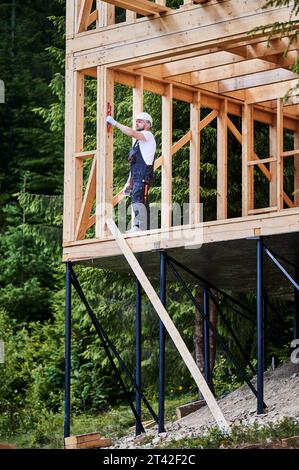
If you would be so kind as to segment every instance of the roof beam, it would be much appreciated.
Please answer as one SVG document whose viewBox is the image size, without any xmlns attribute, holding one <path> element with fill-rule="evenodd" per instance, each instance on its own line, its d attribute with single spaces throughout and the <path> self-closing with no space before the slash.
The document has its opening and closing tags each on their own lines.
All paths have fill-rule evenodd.
<svg viewBox="0 0 299 470">
<path fill-rule="evenodd" d="M 108 3 L 114 5 L 121 8 L 133 11 L 137 13 L 145 16 L 159 14 L 171 11 L 171 8 L 165 6 L 160 4 L 154 3 L 148 0 L 102 0 Z"/>
<path fill-rule="evenodd" d="M 277 69 L 275 70 L 256 73 L 242 77 L 235 78 L 224 80 L 220 80 L 218 83 L 218 93 L 224 93 L 237 90 L 253 88 L 258 86 L 267 85 L 299 78 L 298 74 L 282 69 Z"/>
<path fill-rule="evenodd" d="M 246 90 L 245 92 L 245 101 L 249 104 L 257 103 L 271 100 L 281 98 L 283 98 L 290 89 L 297 85 L 299 79 L 294 79 L 296 80 L 291 80 L 275 84 L 275 88 L 273 85 L 266 85 Z"/>
<path fill-rule="evenodd" d="M 228 0 L 224 2 L 218 3 L 208 2 L 205 7 L 201 6 L 181 11 L 177 9 L 168 16 L 169 29 L 165 27 L 163 18 L 157 18 L 142 20 L 136 23 L 133 29 L 130 25 L 93 31 L 86 35 L 81 35 L 72 40 L 67 41 L 67 52 L 78 52 L 75 59 L 75 70 L 103 64 L 110 64 L 110 66 L 130 65 L 136 63 L 141 63 L 152 58 L 158 59 L 188 52 L 193 52 L 216 47 L 227 48 L 241 41 L 249 40 L 248 32 L 261 24 L 270 24 L 276 21 L 288 21 L 292 7 L 274 8 L 263 9 L 264 0 L 256 0 L 255 10 L 253 12 L 251 3 L 244 0 L 234 1 Z M 256 37 L 266 38 L 269 32 L 270 27 L 263 32 L 256 33 L 252 38 Z"/>
</svg>

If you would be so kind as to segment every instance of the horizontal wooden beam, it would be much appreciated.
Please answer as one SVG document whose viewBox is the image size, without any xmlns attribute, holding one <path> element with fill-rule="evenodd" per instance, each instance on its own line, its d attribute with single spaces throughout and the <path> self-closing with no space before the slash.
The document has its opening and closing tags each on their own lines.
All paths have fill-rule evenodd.
<svg viewBox="0 0 299 470">
<path fill-rule="evenodd" d="M 223 80 L 218 81 L 218 92 L 222 93 L 244 89 L 254 88 L 259 86 L 273 84 L 294 79 L 299 79 L 299 75 L 293 72 L 282 69 L 275 69 L 277 70 L 266 71 L 255 73 L 242 77 Z"/>
<path fill-rule="evenodd" d="M 113 28 L 109 28 L 98 31 L 93 31 L 72 40 L 68 41 L 67 51 L 76 53 L 75 65 L 76 69 L 83 69 L 95 65 L 109 64 L 117 66 L 124 63 L 128 65 L 154 58 L 170 57 L 177 54 L 217 47 L 227 48 L 237 42 L 248 39 L 248 32 L 253 28 L 263 24 L 269 24 L 276 21 L 288 21 L 292 7 L 263 9 L 264 0 L 256 0 L 254 12 L 250 1 L 240 0 L 237 3 L 233 0 L 228 0 L 220 3 L 208 3 L 205 7 L 199 6 L 191 10 L 175 11 L 167 16 L 168 28 L 164 26 L 163 19 L 159 18 L 148 19 L 144 22 L 137 22 L 132 29 L 130 25 Z M 267 27 L 263 33 L 256 33 L 253 37 L 267 37 L 269 31 Z"/>
<path fill-rule="evenodd" d="M 245 90 L 245 99 L 248 104 L 252 104 L 280 98 L 283 98 L 289 90 L 297 85 L 298 79 L 290 80 L 283 82 L 275 84 L 275 86 L 271 85 L 266 85 L 257 87 L 255 88 Z"/>
<path fill-rule="evenodd" d="M 171 8 L 146 0 L 102 0 L 108 3 L 124 9 L 130 10 L 142 15 L 149 16 L 147 15 L 159 14 L 171 11 Z"/>
</svg>

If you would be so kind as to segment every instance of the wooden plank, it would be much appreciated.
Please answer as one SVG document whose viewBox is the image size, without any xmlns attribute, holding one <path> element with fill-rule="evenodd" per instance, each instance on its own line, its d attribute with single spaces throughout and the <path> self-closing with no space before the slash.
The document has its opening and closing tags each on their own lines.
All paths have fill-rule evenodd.
<svg viewBox="0 0 299 470">
<path fill-rule="evenodd" d="M 75 154 L 83 152 L 84 140 L 84 75 L 80 72 L 75 72 L 74 80 L 75 79 L 74 85 L 75 89 L 75 132 L 74 130 L 75 138 Z M 74 172 L 74 219 L 75 228 L 76 227 L 82 204 L 83 188 L 83 160 L 81 159 L 73 158 Z"/>
<path fill-rule="evenodd" d="M 96 153 L 96 150 L 91 150 L 93 151 L 76 152 L 74 153 L 74 157 L 77 158 L 84 159 L 82 160 L 94 157 Z"/>
<path fill-rule="evenodd" d="M 101 0 L 97 0 L 98 19 L 97 26 L 99 28 L 101 28 L 115 24 L 115 7 L 114 5 L 110 5 L 106 3 Z"/>
<path fill-rule="evenodd" d="M 97 150 L 97 164 L 96 203 L 96 237 L 103 237 L 106 232 L 106 219 L 112 217 L 113 208 L 112 204 L 113 194 L 113 131 L 109 129 L 109 133 L 107 130 L 106 118 L 107 114 L 107 105 L 110 104 L 112 116 L 114 108 L 114 82 L 113 71 L 102 67 L 98 67 L 98 78 L 97 85 L 98 89 L 97 96 Z"/>
<path fill-rule="evenodd" d="M 252 15 L 245 6 L 245 0 L 240 0 L 237 4 L 233 1 L 234 9 L 233 14 L 226 15 L 224 5 L 232 7 L 232 1 L 226 1 L 217 11 L 217 4 L 213 5 L 213 18 L 201 15 L 202 7 L 197 7 L 192 11 L 176 11 L 169 16 L 169 27 L 173 26 L 171 34 L 163 26 L 163 20 L 159 18 L 146 21 L 146 28 L 142 21 L 135 24 L 134 29 L 130 31 L 130 25 L 125 25 L 121 28 L 106 30 L 104 35 L 96 30 L 85 36 L 75 38 L 72 42 L 72 50 L 78 54 L 76 67 L 81 68 L 88 68 L 92 65 L 111 64 L 118 66 L 124 63 L 131 65 L 154 59 L 170 57 L 176 54 L 199 51 L 213 47 L 226 48 L 235 43 L 248 39 L 248 31 L 261 24 L 268 24 L 274 21 L 287 21 L 290 13 L 290 8 L 271 9 L 256 11 Z M 263 33 L 254 34 L 253 38 L 262 37 L 267 38 L 268 30 Z M 107 44 L 99 48 L 99 44 Z M 264 3 L 257 0 L 261 6 Z"/>
<path fill-rule="evenodd" d="M 92 210 L 95 201 L 96 191 L 96 167 L 97 163 L 94 158 L 91 168 L 86 188 L 85 193 L 80 212 L 75 233 L 75 240 L 85 239 L 84 238 L 89 227 L 89 222 L 90 214 Z"/>
<path fill-rule="evenodd" d="M 194 93 L 194 99 L 190 109 L 190 127 L 192 135 L 190 146 L 189 178 L 189 223 L 193 225 L 200 222 L 200 129 L 200 93 Z"/>
<path fill-rule="evenodd" d="M 269 195 L 269 200 L 270 206 L 275 206 L 277 203 L 277 196 L 276 192 L 277 184 L 277 163 L 276 159 L 277 153 L 277 124 L 276 122 L 269 126 L 269 146 L 270 154 L 271 156 L 275 156 L 275 162 L 271 163 L 270 162 L 270 167 L 271 179 L 269 187 L 270 194 Z"/>
<path fill-rule="evenodd" d="M 84 434 L 71 436 L 65 438 L 65 445 L 70 445 L 93 441 L 101 438 L 101 434 L 97 432 L 93 432 L 93 433 Z"/>
<path fill-rule="evenodd" d="M 162 170 L 161 205 L 161 227 L 165 228 L 172 226 L 172 127 L 173 105 L 173 88 L 170 83 L 166 88 L 166 93 L 162 98 L 162 153 L 163 157 Z"/>
<path fill-rule="evenodd" d="M 280 98 L 277 101 L 277 145 L 276 149 L 277 167 L 277 186 L 276 184 L 277 192 L 276 194 L 277 200 L 276 204 L 279 210 L 283 209 L 283 160 L 282 156 L 284 143 L 283 142 L 283 102 Z"/>
<path fill-rule="evenodd" d="M 75 15 L 75 0 L 69 0 L 66 4 L 66 39 L 74 38 L 73 37 L 76 31 L 75 30 L 76 21 L 75 20 L 76 16 Z"/>
<path fill-rule="evenodd" d="M 282 157 L 296 156 L 299 155 L 299 149 L 293 149 L 295 150 L 286 151 L 282 153 Z"/>
<path fill-rule="evenodd" d="M 247 216 L 249 211 L 254 209 L 253 204 L 254 187 L 253 174 L 253 167 L 248 167 L 248 162 L 252 160 L 253 154 L 253 138 L 254 140 L 253 131 L 253 106 L 245 103 L 243 108 L 242 123 L 242 217 Z"/>
<path fill-rule="evenodd" d="M 138 261 L 112 219 L 108 219 L 107 224 L 111 233 L 114 237 L 123 255 L 124 255 L 132 270 L 141 284 L 143 289 L 164 325 L 187 367 L 195 381 L 207 404 L 215 420 L 222 431 L 229 431 L 229 426 L 220 409 L 218 404 L 208 386 L 180 334 L 158 296 L 155 290 L 145 274 Z"/>
<path fill-rule="evenodd" d="M 214 120 L 218 116 L 218 112 L 217 110 L 213 110 L 204 118 L 200 121 L 200 130 L 202 130 Z"/>
<path fill-rule="evenodd" d="M 219 93 L 224 93 L 237 90 L 244 89 L 252 88 L 264 85 L 274 84 L 274 83 L 286 81 L 292 79 L 298 79 L 298 75 L 293 72 L 287 70 L 281 69 L 278 69 L 270 71 L 266 71 L 255 73 L 242 77 L 235 78 L 224 80 L 220 80 L 218 83 L 218 87 Z"/>
<path fill-rule="evenodd" d="M 272 212 L 276 212 L 278 208 L 276 207 L 278 206 L 274 206 L 270 207 L 262 208 L 250 210 L 248 211 L 248 215 L 256 214 L 260 214 Z"/>
<path fill-rule="evenodd" d="M 92 7 L 93 4 L 93 0 L 82 0 L 81 3 L 81 8 L 80 8 L 78 20 L 77 25 L 77 32 L 80 33 L 86 30 L 88 26 L 88 22 Z"/>
<path fill-rule="evenodd" d="M 284 82 L 278 83 L 274 86 L 270 84 L 271 85 L 266 85 L 246 90 L 245 93 L 245 99 L 248 104 L 257 103 L 274 99 L 283 98 L 286 93 L 293 87 L 297 85 L 298 79 L 293 80 L 288 80 Z"/>
<path fill-rule="evenodd" d="M 74 208 L 73 204 L 74 198 L 73 175 L 73 155 L 75 148 L 74 134 L 75 124 L 75 113 L 74 106 L 75 102 L 74 95 L 74 73 L 72 67 L 72 56 L 66 56 L 65 93 L 65 137 L 64 174 L 64 203 L 63 226 L 63 243 L 74 240 Z"/>
<path fill-rule="evenodd" d="M 127 22 L 131 23 L 136 21 L 137 17 L 137 16 L 136 12 L 130 10 L 126 10 L 126 22 Z"/>
<path fill-rule="evenodd" d="M 165 6 L 157 4 L 147 0 L 102 0 L 106 2 L 114 5 L 121 8 L 131 10 L 139 14 L 147 16 L 147 15 L 151 15 L 164 13 L 172 10 Z"/>
<path fill-rule="evenodd" d="M 111 438 L 100 438 L 93 441 L 91 441 L 75 444 L 71 444 L 65 445 L 65 449 L 93 449 L 105 447 L 108 447 L 112 445 L 112 441 Z"/>
<path fill-rule="evenodd" d="M 220 80 L 230 79 L 234 77 L 240 77 L 249 75 L 255 73 L 270 70 L 276 69 L 276 65 L 263 60 L 257 59 L 251 59 L 253 60 L 248 60 L 231 64 L 228 64 L 202 70 L 188 74 L 177 76 L 175 79 L 186 83 L 186 78 L 190 78 L 188 83 L 192 86 L 194 86 Z"/>
<path fill-rule="evenodd" d="M 185 404 L 186 405 L 182 405 L 176 408 L 176 414 L 178 419 L 180 419 L 196 411 L 206 405 L 205 401 L 203 400 L 199 400 L 194 402 Z"/>
<path fill-rule="evenodd" d="M 253 166 L 263 164 L 274 162 L 276 162 L 276 157 L 268 157 L 270 158 L 266 158 L 255 160 L 248 162 L 248 166 L 253 165 Z"/>
<path fill-rule="evenodd" d="M 192 137 L 192 133 L 193 132 L 189 131 L 187 133 L 174 144 L 172 145 L 171 154 L 173 155 L 179 151 L 186 143 L 190 142 L 190 141 Z"/>
<path fill-rule="evenodd" d="M 295 157 L 294 162 L 294 204 L 299 207 L 299 159 Z M 296 130 L 294 134 L 294 148 L 297 149 L 299 148 L 299 123 L 297 122 Z"/>
<path fill-rule="evenodd" d="M 227 219 L 227 100 L 224 100 L 222 104 L 221 108 L 218 112 L 217 121 L 217 219 Z"/>
<path fill-rule="evenodd" d="M 135 124 L 136 118 L 139 113 L 143 112 L 144 104 L 144 80 L 143 76 L 136 76 L 135 83 L 135 85 L 133 89 L 133 126 L 135 126 Z"/>
</svg>

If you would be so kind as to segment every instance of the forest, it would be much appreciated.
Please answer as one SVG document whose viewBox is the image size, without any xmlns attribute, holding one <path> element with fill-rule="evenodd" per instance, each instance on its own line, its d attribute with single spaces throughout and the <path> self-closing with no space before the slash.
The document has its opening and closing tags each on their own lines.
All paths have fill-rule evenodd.
<svg viewBox="0 0 299 470">
<path fill-rule="evenodd" d="M 64 142 L 64 106 L 65 0 L 45 2 L 38 0 L 0 0 L 0 78 L 5 86 L 5 102 L 0 104 L 0 339 L 4 343 L 5 359 L 0 365 L 0 441 L 16 440 L 18 436 L 28 435 L 21 444 L 33 447 L 48 445 L 53 427 L 63 433 L 64 365 L 65 267 L 62 263 L 62 233 Z M 72 398 L 72 416 L 95 417 L 116 406 L 127 406 L 110 364 L 82 303 L 74 293 L 73 301 L 71 394 Z M 135 278 L 105 270 L 75 266 L 76 273 L 92 307 L 129 368 L 134 372 L 135 356 Z M 159 321 L 148 301 L 144 298 L 142 314 L 142 387 L 152 403 L 156 403 L 158 390 Z M 267 340 L 267 365 L 280 363 L 289 357 L 294 304 L 291 300 L 272 300 L 277 310 L 283 313 L 283 320 L 270 312 Z M 205 220 L 213 219 L 216 208 L 216 130 L 213 123 L 202 132 L 201 196 L 205 209 Z M 185 400 L 198 395 L 195 385 L 170 339 L 166 337 L 166 389 L 168 400 Z M 178 284 L 169 285 L 168 310 L 191 351 L 196 352 L 196 311 Z M 241 316 L 220 296 L 219 301 L 243 348 L 254 366 L 256 354 L 256 329 L 254 316 Z M 217 346 L 213 376 L 213 386 L 216 396 L 221 396 L 244 382 L 221 349 Z M 241 170 L 241 148 L 232 138 L 229 147 L 229 217 L 239 217 L 241 209 L 241 189 L 238 176 Z M 183 148 L 175 157 L 173 183 L 174 202 L 182 203 L 186 198 L 189 174 L 187 149 Z M 124 158 L 130 147 L 129 139 L 118 133 L 115 137 L 115 190 L 120 190 L 127 178 L 127 164 Z M 132 94 L 126 87 L 119 85 L 115 88 L 115 119 L 127 125 L 132 125 Z M 161 133 L 160 96 L 145 92 L 145 109 L 154 116 L 154 131 L 158 144 L 157 156 L 161 154 Z M 173 138 L 177 140 L 190 129 L 188 105 L 175 100 Z M 90 82 L 86 107 L 89 123 L 87 147 L 94 148 L 95 90 Z M 218 331 L 245 368 L 244 361 L 225 324 L 219 317 L 216 321 Z M 255 130 L 260 156 L 267 156 L 268 129 L 260 124 Z M 262 174 L 256 173 L 256 194 L 262 205 L 266 182 Z M 254 312 L 256 298 L 252 295 L 234 294 Z M 152 201 L 159 198 L 159 172 L 151 195 Z M 290 167 L 284 184 L 291 187 L 294 170 Z M 286 150 L 292 146 L 292 135 L 285 134 Z M 274 5 L 289 4 L 288 0 L 270 0 Z M 195 292 L 196 286 L 190 283 L 189 287 Z M 129 423 L 135 424 L 132 415 Z M 181 2 L 172 0 L 174 6 Z M 236 117 L 235 124 L 241 126 Z"/>
</svg>

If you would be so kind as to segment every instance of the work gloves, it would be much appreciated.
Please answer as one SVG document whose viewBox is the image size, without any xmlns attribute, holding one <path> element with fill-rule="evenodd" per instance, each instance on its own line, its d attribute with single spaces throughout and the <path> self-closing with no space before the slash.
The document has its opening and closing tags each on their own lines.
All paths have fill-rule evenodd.
<svg viewBox="0 0 299 470">
<path fill-rule="evenodd" d="M 106 119 L 107 124 L 109 124 L 113 126 L 115 126 L 117 121 L 111 116 L 107 116 Z"/>
</svg>

